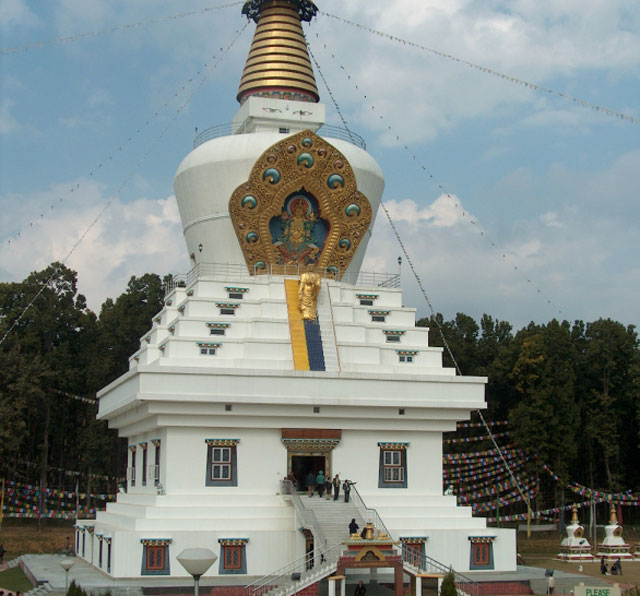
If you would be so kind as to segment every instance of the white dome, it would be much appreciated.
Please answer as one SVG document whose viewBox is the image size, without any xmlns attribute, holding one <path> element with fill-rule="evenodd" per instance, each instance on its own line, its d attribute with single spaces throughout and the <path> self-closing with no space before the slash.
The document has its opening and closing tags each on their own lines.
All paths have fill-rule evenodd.
<svg viewBox="0 0 640 596">
<path fill-rule="evenodd" d="M 283 139 L 283 134 L 272 131 L 237 134 L 211 139 L 196 148 L 181 162 L 173 181 L 188 251 L 192 266 L 198 263 L 245 263 L 229 214 L 228 204 L 233 191 L 241 184 L 248 180 L 252 167 L 265 150 Z M 359 191 L 367 197 L 371 204 L 373 216 L 367 235 L 362 240 L 348 269 L 349 277 L 358 273 L 361 265 L 384 188 L 384 177 L 378 164 L 366 151 L 348 142 L 338 139 L 323 137 L 347 158 L 354 172 Z"/>
</svg>

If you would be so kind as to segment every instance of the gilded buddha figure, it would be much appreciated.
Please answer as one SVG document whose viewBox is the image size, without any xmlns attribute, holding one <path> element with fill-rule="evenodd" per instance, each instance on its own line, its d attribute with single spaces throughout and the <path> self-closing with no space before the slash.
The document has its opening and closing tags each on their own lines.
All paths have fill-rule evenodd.
<svg viewBox="0 0 640 596">
<path fill-rule="evenodd" d="M 299 309 L 302 314 L 303 319 L 308 320 L 315 320 L 317 317 L 317 299 L 320 289 L 321 278 L 319 274 L 311 272 L 301 273 L 298 291 Z"/>
</svg>

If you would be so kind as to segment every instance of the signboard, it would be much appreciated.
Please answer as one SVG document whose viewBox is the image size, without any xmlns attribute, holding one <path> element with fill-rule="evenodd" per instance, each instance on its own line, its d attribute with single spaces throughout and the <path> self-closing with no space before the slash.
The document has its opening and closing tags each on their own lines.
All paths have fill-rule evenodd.
<svg viewBox="0 0 640 596">
<path fill-rule="evenodd" d="M 574 596 L 621 596 L 621 592 L 618 583 L 610 586 L 586 586 L 582 584 L 574 588 Z"/>
</svg>

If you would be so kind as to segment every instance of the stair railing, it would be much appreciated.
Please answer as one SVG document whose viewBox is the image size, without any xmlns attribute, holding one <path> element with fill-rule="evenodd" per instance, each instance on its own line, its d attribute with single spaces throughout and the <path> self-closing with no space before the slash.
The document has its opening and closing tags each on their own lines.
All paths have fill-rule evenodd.
<svg viewBox="0 0 640 596">
<path fill-rule="evenodd" d="M 469 596 L 480 596 L 481 592 L 480 583 L 469 577 L 456 571 L 423 553 L 417 553 L 412 550 L 410 554 L 403 549 L 402 555 L 403 565 L 414 568 L 423 573 L 440 573 L 445 575 L 451 572 L 454 574 L 454 580 L 456 587 L 460 592 Z"/>
<path fill-rule="evenodd" d="M 327 540 L 316 517 L 314 512 L 305 508 L 299 495 L 293 483 L 289 480 L 283 478 L 282 483 L 282 493 L 290 495 L 295 509 L 307 528 L 312 532 L 316 540 L 316 545 L 323 549 L 327 547 Z"/>
<path fill-rule="evenodd" d="M 305 586 L 301 584 L 313 577 L 316 582 L 333 572 L 340 554 L 344 548 L 344 544 L 336 544 L 331 548 L 309 553 L 291 562 L 278 570 L 266 575 L 245 587 L 249 596 L 263 596 L 278 588 L 287 590 L 286 586 L 293 581 L 299 584 L 298 590 Z M 300 575 L 295 581 L 291 577 L 293 573 Z"/>
<path fill-rule="evenodd" d="M 351 484 L 351 496 L 357 508 L 360 515 L 365 522 L 366 523 L 372 523 L 374 527 L 390 536 L 390 533 L 376 509 L 367 507 L 365 503 L 354 484 Z"/>
</svg>

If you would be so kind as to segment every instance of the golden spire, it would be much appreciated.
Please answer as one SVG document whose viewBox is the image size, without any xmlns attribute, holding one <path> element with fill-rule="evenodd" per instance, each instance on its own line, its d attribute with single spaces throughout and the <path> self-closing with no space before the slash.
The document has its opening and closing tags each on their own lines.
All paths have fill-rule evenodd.
<svg viewBox="0 0 640 596">
<path fill-rule="evenodd" d="M 618 523 L 617 519 L 616 510 L 615 506 L 613 502 L 611 502 L 610 509 L 610 517 L 609 521 L 610 525 L 613 525 Z"/>
<path fill-rule="evenodd" d="M 572 516 L 571 520 L 572 524 L 578 524 L 579 522 L 578 513 L 576 505 L 574 504 L 572 508 Z"/>
<path fill-rule="evenodd" d="M 301 24 L 302 20 L 309 21 L 317 12 L 317 8 L 311 0 L 246 0 L 242 12 L 257 23 L 256 31 L 242 75 L 237 96 L 238 102 L 243 103 L 248 96 L 257 96 L 313 102 L 319 102 L 318 91 Z"/>
</svg>

